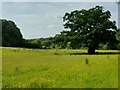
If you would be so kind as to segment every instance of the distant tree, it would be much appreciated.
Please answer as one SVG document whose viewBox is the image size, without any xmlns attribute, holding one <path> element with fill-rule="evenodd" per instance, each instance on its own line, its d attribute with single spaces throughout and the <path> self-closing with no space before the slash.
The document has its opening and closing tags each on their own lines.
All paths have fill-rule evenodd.
<svg viewBox="0 0 120 90">
<path fill-rule="evenodd" d="M 41 49 L 42 48 L 41 41 L 40 39 L 26 39 L 24 45 L 25 49 L 26 48 L 39 49 Z"/>
<path fill-rule="evenodd" d="M 41 44 L 43 49 L 49 49 L 53 46 L 51 46 L 53 42 L 53 38 L 51 37 L 47 37 L 49 38 L 41 38 Z"/>
<path fill-rule="evenodd" d="M 0 22 L 2 22 L 2 46 L 13 47 L 22 47 L 23 45 L 24 40 L 22 35 L 20 31 L 20 30 L 13 21 L 6 20 L 4 19 L 0 19 Z"/>
<path fill-rule="evenodd" d="M 84 43 L 87 48 L 88 46 L 88 53 L 95 53 L 95 49 L 99 46 L 99 43 L 108 43 L 112 45 L 113 44 L 115 43 L 111 42 L 115 40 L 115 34 L 117 30 L 116 23 L 117 22 L 113 21 L 110 20 L 111 14 L 109 11 L 105 11 L 102 6 L 97 6 L 94 8 L 92 8 L 88 10 L 83 9 L 79 11 L 77 10 L 73 11 L 69 13 L 66 13 L 63 18 L 64 23 L 64 27 L 67 29 L 70 29 L 69 33 L 72 33 L 72 35 L 78 37 L 80 41 L 78 41 Z"/>
<path fill-rule="evenodd" d="M 54 38 L 54 43 L 56 44 L 56 48 L 62 49 L 66 48 L 66 44 L 67 40 L 66 35 L 63 33 L 59 34 L 57 34 Z"/>
<path fill-rule="evenodd" d="M 57 46 L 57 47 L 61 49 L 62 48 L 63 49 L 67 48 L 65 49 L 80 49 L 80 48 L 84 49 L 85 48 L 83 43 L 79 41 L 83 41 L 80 39 L 82 38 L 78 36 L 80 35 L 76 34 L 78 33 L 66 31 L 62 31 L 59 35 L 58 33 L 54 38 L 54 41 Z"/>
<path fill-rule="evenodd" d="M 118 32 L 116 34 L 116 39 L 118 40 L 118 44 L 117 47 L 120 51 L 120 29 L 118 29 Z"/>
<path fill-rule="evenodd" d="M 116 38 L 119 42 L 120 40 L 120 29 L 118 29 L 118 32 L 116 34 Z"/>
</svg>

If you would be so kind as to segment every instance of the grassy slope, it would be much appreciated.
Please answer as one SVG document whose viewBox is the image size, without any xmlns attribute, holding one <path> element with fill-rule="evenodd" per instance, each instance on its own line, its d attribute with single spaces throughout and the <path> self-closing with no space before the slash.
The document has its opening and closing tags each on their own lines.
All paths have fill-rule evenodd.
<svg viewBox="0 0 120 90">
<path fill-rule="evenodd" d="M 70 53 L 87 52 L 84 50 L 31 50 L 17 49 L 13 49 L 3 48 L 3 87 L 9 87 L 9 88 L 13 87 L 22 88 L 20 87 L 27 88 L 25 87 L 42 88 L 90 88 L 113 88 L 118 87 L 118 55 L 70 55 Z M 85 63 L 86 59 L 88 59 L 88 64 Z"/>
</svg>

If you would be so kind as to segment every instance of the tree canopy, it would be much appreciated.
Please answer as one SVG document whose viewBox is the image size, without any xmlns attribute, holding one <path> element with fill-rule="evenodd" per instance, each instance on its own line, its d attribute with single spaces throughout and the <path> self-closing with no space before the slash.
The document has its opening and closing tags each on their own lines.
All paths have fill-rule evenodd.
<svg viewBox="0 0 120 90">
<path fill-rule="evenodd" d="M 113 44 L 114 41 L 115 43 L 116 37 L 115 39 L 115 34 L 117 30 L 116 23 L 115 21 L 111 21 L 110 18 L 111 18 L 111 14 L 110 11 L 105 11 L 102 6 L 97 6 L 95 7 L 87 10 L 83 9 L 79 11 L 77 10 L 76 10 L 69 13 L 66 13 L 63 18 L 64 23 L 64 27 L 68 29 L 70 29 L 69 33 L 66 34 L 71 34 L 73 36 L 77 36 L 82 43 L 84 43 L 86 47 L 88 47 L 89 50 L 87 51 L 90 53 L 95 53 L 95 49 L 99 46 L 99 43 L 106 43 L 108 42 L 109 44 Z"/>
<path fill-rule="evenodd" d="M 1 19 L 0 18 L 0 22 L 2 22 L 2 46 L 13 47 L 21 47 L 23 44 L 23 40 L 24 40 L 19 28 L 18 28 L 14 22 L 9 20 Z"/>
</svg>

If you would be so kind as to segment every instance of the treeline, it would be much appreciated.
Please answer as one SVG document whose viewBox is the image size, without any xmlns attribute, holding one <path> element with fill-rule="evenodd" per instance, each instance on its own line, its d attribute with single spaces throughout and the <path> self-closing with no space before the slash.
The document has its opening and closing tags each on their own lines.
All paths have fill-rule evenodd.
<svg viewBox="0 0 120 90">
<path fill-rule="evenodd" d="M 17 27 L 13 21 L 6 20 L 4 19 L 0 19 L 0 22 L 2 22 L 2 46 L 7 47 L 21 47 L 26 48 L 43 49 L 87 49 L 87 48 L 83 42 L 82 44 L 82 40 L 77 35 L 75 36 L 70 36 L 66 34 L 68 32 L 66 31 L 61 32 L 61 34 L 54 35 L 56 36 L 54 37 L 45 38 L 29 39 L 24 39 L 21 33 L 19 28 Z M 112 43 L 114 43 L 114 45 L 107 43 L 106 44 L 100 43 L 98 48 L 96 49 L 120 49 L 120 30 L 118 30 L 116 34 L 116 41 Z"/>
<path fill-rule="evenodd" d="M 79 38 L 72 37 L 68 37 L 61 35 L 63 34 L 59 34 L 54 37 L 45 38 L 33 39 L 26 40 L 27 44 L 26 43 L 26 48 L 34 48 L 38 49 L 36 48 L 43 49 L 88 49 L 88 48 L 84 46 L 86 45 L 81 42 L 83 41 L 79 42 L 81 41 L 77 39 Z M 108 50 L 120 50 L 120 29 L 116 34 L 116 41 L 111 44 L 107 42 L 106 44 L 100 43 L 97 49 Z"/>
<path fill-rule="evenodd" d="M 119 50 L 120 48 L 120 28 L 119 30 L 116 26 L 116 22 L 114 21 L 110 21 L 111 14 L 109 11 L 105 11 L 102 6 L 97 6 L 88 10 L 83 9 L 79 11 L 77 10 L 65 14 L 63 18 L 64 24 L 64 28 L 71 29 L 68 31 L 63 31 L 59 34 L 58 34 L 53 37 L 46 38 L 28 39 L 24 39 L 20 31 L 20 30 L 14 22 L 9 20 L 1 19 L 0 18 L 0 23 L 2 23 L 2 46 L 7 47 L 21 47 L 25 48 L 44 49 L 88 49 L 88 53 L 95 53 L 95 49 L 115 49 Z"/>
</svg>

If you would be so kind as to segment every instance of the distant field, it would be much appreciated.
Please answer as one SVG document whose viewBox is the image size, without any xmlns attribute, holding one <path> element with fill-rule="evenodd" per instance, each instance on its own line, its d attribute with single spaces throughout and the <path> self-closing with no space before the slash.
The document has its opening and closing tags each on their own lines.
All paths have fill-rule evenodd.
<svg viewBox="0 0 120 90">
<path fill-rule="evenodd" d="M 2 63 L 3 71 L 2 76 L 3 74 L 3 80 L 2 87 L 5 88 L 117 88 L 118 86 L 118 54 L 105 54 L 99 55 L 101 54 L 95 55 L 86 55 L 80 54 L 88 51 L 86 50 L 41 50 L 23 49 L 7 48 L 3 48 L 2 51 L 2 59 L 3 57 Z M 111 50 L 113 51 L 107 50 L 99 50 L 96 52 L 117 52 L 119 51 Z"/>
</svg>

